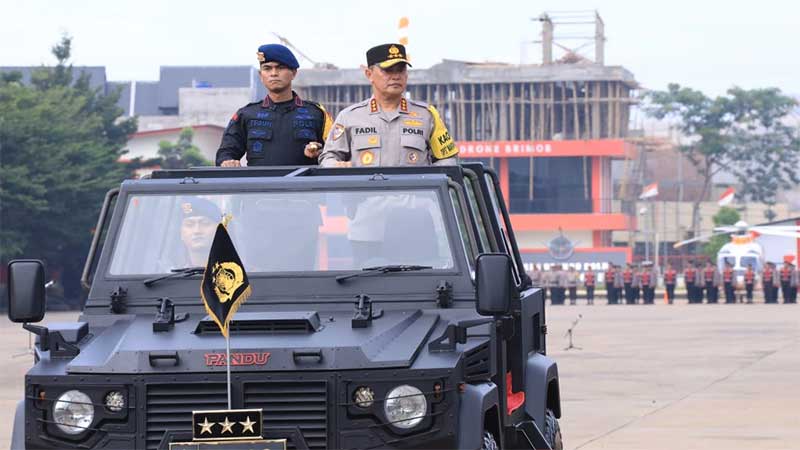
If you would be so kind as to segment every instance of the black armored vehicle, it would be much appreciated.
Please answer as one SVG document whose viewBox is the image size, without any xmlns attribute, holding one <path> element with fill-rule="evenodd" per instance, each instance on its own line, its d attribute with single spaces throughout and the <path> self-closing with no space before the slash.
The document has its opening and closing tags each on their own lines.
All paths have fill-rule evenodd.
<svg viewBox="0 0 800 450">
<path fill-rule="evenodd" d="M 383 168 L 209 168 L 157 171 L 148 179 L 126 181 L 106 196 L 83 276 L 89 297 L 77 322 L 33 325 L 44 317 L 43 264 L 31 259 L 9 263 L 10 318 L 36 335 L 34 365 L 26 375 L 24 397 L 17 407 L 12 439 L 13 449 L 168 449 L 193 440 L 198 430 L 238 430 L 233 421 L 194 423 L 193 411 L 259 410 L 262 437 L 284 448 L 307 449 L 512 449 L 562 449 L 558 418 L 561 414 L 557 366 L 546 354 L 545 304 L 525 273 L 496 174 L 477 162 L 454 167 Z M 227 227 L 253 292 L 230 321 L 230 365 L 224 336 L 204 308 L 199 291 L 213 233 L 223 214 L 230 217 Z M 213 448 L 241 448 L 241 442 L 219 439 Z"/>
</svg>

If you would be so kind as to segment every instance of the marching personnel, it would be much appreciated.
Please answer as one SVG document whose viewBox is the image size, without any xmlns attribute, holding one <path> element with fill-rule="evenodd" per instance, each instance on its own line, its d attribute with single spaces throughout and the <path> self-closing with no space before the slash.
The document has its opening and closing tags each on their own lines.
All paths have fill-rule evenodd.
<svg viewBox="0 0 800 450">
<path fill-rule="evenodd" d="M 725 303 L 728 304 L 736 303 L 734 287 L 734 275 L 733 267 L 730 262 L 726 261 L 725 266 L 722 273 L 722 278 L 724 290 L 725 298 Z"/>
<path fill-rule="evenodd" d="M 767 261 L 762 272 L 762 285 L 765 299 L 765 303 L 777 303 L 777 296 L 775 292 L 778 281 L 778 276 L 773 263 Z"/>
<path fill-rule="evenodd" d="M 798 279 L 798 274 L 793 265 L 790 261 L 785 261 L 780 271 L 780 281 L 783 300 L 784 304 L 796 302 L 796 294 L 793 295 L 796 291 Z"/>
<path fill-rule="evenodd" d="M 642 291 L 643 304 L 654 304 L 656 283 L 658 274 L 654 267 L 653 262 L 647 261 L 644 263 L 639 277 Z"/>
<path fill-rule="evenodd" d="M 570 266 L 566 275 L 566 285 L 569 291 L 570 305 L 577 305 L 577 288 L 579 281 L 579 273 L 575 270 L 574 266 Z"/>
<path fill-rule="evenodd" d="M 559 296 L 559 283 L 560 279 L 559 274 L 559 264 L 553 264 L 549 273 L 549 278 L 548 283 L 550 287 L 551 299 L 551 305 L 557 305 L 562 304 L 561 300 Z"/>
<path fill-rule="evenodd" d="M 546 289 L 543 288 L 542 277 L 543 279 L 543 273 L 537 268 L 535 263 L 531 272 L 529 275 L 533 287 L 537 287 L 542 289 L 543 297 L 543 301 L 546 301 Z"/>
<path fill-rule="evenodd" d="M 559 297 L 559 304 L 564 305 L 566 298 L 566 291 L 568 283 L 568 275 L 561 264 L 559 264 L 557 273 L 558 281 L 558 286 L 557 290 Z"/>
<path fill-rule="evenodd" d="M 705 269 L 701 273 L 702 286 L 703 284 L 705 286 L 707 299 L 708 303 L 718 303 L 718 289 L 720 282 L 720 276 L 718 271 L 711 261 L 707 261 Z"/>
<path fill-rule="evenodd" d="M 698 277 L 697 271 L 693 265 L 690 262 L 688 266 L 684 271 L 684 280 L 687 292 L 687 299 L 690 304 L 698 303 L 697 298 L 697 293 Z"/>
<path fill-rule="evenodd" d="M 550 291 L 549 293 L 552 294 L 551 287 L 551 283 L 552 275 L 550 270 L 546 270 L 542 265 L 541 275 L 540 275 L 542 291 L 543 291 L 543 301 L 546 301 L 548 295 L 548 291 Z M 550 295 L 551 299 L 552 302 L 552 295 Z"/>
<path fill-rule="evenodd" d="M 621 302 L 621 294 L 623 293 L 624 283 L 623 274 L 620 265 L 614 265 L 615 269 L 614 284 L 615 297 L 620 304 Z"/>
<path fill-rule="evenodd" d="M 755 282 L 756 274 L 753 268 L 752 264 L 748 264 L 748 266 L 744 275 L 744 281 L 746 293 L 747 303 L 752 304 L 753 302 L 753 291 Z"/>
<path fill-rule="evenodd" d="M 372 87 L 372 97 L 344 109 L 338 115 L 319 158 L 320 166 L 331 167 L 458 165 L 458 150 L 439 113 L 434 107 L 422 102 L 407 99 L 405 95 L 408 79 L 409 62 L 404 45 L 391 43 L 373 47 L 366 52 L 367 67 L 364 72 Z"/>
<path fill-rule="evenodd" d="M 610 305 L 614 304 L 618 304 L 617 289 L 616 291 L 615 280 L 617 274 L 614 263 L 609 263 L 608 268 L 605 273 L 605 287 L 606 285 L 608 304 Z"/>
<path fill-rule="evenodd" d="M 622 274 L 624 290 L 624 293 L 626 304 L 634 304 L 634 295 L 632 287 L 634 280 L 634 272 L 631 263 L 627 263 L 626 267 Z"/>
<path fill-rule="evenodd" d="M 296 76 L 299 64 L 296 58 L 288 48 L 279 44 L 269 44 L 258 47 L 259 76 L 268 93 L 264 100 L 245 105 L 233 115 L 226 129 L 216 154 L 216 165 L 224 167 L 239 167 L 241 157 L 247 155 L 248 166 L 267 165 L 316 165 L 319 151 L 331 128 L 332 120 L 322 105 L 299 97 L 292 89 L 292 82 Z"/>
<path fill-rule="evenodd" d="M 638 304 L 639 299 L 640 299 L 642 283 L 641 285 L 641 274 L 642 266 L 637 267 L 634 267 L 632 288 L 633 292 L 633 304 Z"/>
<path fill-rule="evenodd" d="M 673 269 L 671 264 L 667 263 L 667 265 L 664 274 L 664 283 L 667 294 L 668 302 L 669 304 L 673 304 L 674 300 L 674 295 L 675 287 L 677 276 L 676 271 Z"/>
<path fill-rule="evenodd" d="M 791 293 L 790 297 L 791 303 L 797 303 L 798 284 L 800 284 L 800 272 L 797 271 L 799 270 L 794 270 L 793 273 L 793 283 L 791 286 Z"/>
<path fill-rule="evenodd" d="M 591 268 L 584 273 L 584 284 L 586 291 L 587 305 L 593 305 L 594 298 L 595 280 L 595 273 Z"/>
</svg>

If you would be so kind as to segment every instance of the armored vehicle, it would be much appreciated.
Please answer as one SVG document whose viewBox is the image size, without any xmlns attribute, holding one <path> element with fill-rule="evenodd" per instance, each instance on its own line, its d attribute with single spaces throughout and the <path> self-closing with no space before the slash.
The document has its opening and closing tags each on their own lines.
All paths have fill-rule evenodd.
<svg viewBox="0 0 800 450">
<path fill-rule="evenodd" d="M 26 376 L 24 398 L 16 408 L 12 448 L 116 448 L 167 449 L 194 439 L 194 411 L 259 410 L 262 435 L 285 448 L 561 449 L 559 380 L 556 363 L 545 355 L 547 331 L 543 298 L 525 273 L 496 174 L 479 163 L 450 167 L 390 168 L 208 168 L 154 172 L 149 179 L 127 181 L 106 196 L 83 275 L 89 296 L 77 322 L 33 325 L 44 317 L 43 268 L 39 261 L 21 260 L 10 262 L 10 318 L 36 334 L 35 363 Z M 241 259 L 253 293 L 230 321 L 230 365 L 225 340 L 200 300 L 200 285 L 212 231 L 223 214 L 231 216 L 226 228 Z M 214 448 L 241 448 L 237 442 L 220 440 Z"/>
</svg>

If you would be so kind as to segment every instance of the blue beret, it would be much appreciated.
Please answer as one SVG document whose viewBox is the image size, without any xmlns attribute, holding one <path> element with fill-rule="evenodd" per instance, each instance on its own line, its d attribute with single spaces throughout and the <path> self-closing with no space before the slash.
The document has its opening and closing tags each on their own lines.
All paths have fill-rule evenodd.
<svg viewBox="0 0 800 450">
<path fill-rule="evenodd" d="M 299 64 L 296 58 L 291 51 L 291 50 L 284 46 L 279 44 L 267 44 L 259 47 L 257 55 L 258 55 L 259 64 L 272 61 L 280 63 L 292 69 L 296 69 L 299 68 Z"/>
<path fill-rule="evenodd" d="M 206 199 L 196 197 L 182 198 L 180 211 L 182 219 L 195 216 L 203 216 L 215 221 L 221 220 L 222 216 L 220 209 L 212 202 Z"/>
</svg>

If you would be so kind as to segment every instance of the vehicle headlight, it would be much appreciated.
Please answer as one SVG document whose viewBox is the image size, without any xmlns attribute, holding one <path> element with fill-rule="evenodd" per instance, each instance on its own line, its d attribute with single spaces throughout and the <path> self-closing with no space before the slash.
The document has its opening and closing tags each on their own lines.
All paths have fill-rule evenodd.
<svg viewBox="0 0 800 450">
<path fill-rule="evenodd" d="M 427 402 L 425 397 L 421 391 L 417 388 L 409 385 L 402 385 L 393 389 L 388 393 L 384 406 L 384 410 L 387 418 L 394 426 L 405 429 L 409 429 L 419 424 L 423 419 L 427 411 Z"/>
<path fill-rule="evenodd" d="M 53 417 L 59 429 L 65 433 L 75 435 L 84 432 L 91 424 L 94 418 L 94 407 L 90 398 L 88 395 L 78 390 L 70 390 L 60 395 L 53 408 Z"/>
</svg>

